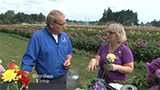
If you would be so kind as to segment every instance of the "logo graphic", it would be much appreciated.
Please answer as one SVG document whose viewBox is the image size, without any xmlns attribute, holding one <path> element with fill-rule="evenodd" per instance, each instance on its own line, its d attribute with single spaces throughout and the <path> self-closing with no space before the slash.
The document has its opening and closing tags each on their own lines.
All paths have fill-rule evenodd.
<svg viewBox="0 0 160 90">
<path fill-rule="evenodd" d="M 67 41 L 65 37 L 63 40 L 63 42 L 66 42 Z"/>
</svg>

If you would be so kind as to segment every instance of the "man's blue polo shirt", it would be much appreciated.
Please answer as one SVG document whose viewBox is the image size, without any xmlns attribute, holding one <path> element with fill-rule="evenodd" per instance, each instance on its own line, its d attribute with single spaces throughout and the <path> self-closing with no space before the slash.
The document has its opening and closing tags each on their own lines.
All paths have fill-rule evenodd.
<svg viewBox="0 0 160 90">
<path fill-rule="evenodd" d="M 63 32 L 62 34 L 58 35 L 58 43 L 56 43 L 56 41 L 53 36 L 51 32 L 47 30 L 47 27 L 45 27 L 45 28 L 41 30 L 34 33 L 31 37 L 26 51 L 22 59 L 22 62 L 21 69 L 27 71 L 32 71 L 32 67 L 35 66 L 35 69 L 40 76 L 40 77 L 45 78 L 58 78 L 58 77 L 63 75 L 66 74 L 67 70 L 65 68 L 64 70 L 63 64 L 67 58 L 68 53 L 69 54 L 72 55 L 72 46 L 70 41 L 69 38 L 66 33 Z"/>
</svg>

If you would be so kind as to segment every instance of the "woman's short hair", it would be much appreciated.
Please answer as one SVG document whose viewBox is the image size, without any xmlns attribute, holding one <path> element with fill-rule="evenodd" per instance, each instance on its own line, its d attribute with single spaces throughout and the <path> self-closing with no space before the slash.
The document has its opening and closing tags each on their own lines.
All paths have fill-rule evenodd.
<svg viewBox="0 0 160 90">
<path fill-rule="evenodd" d="M 57 19 L 60 17 L 64 17 L 65 19 L 65 15 L 60 11 L 56 10 L 52 10 L 52 12 L 51 10 L 46 19 L 46 23 L 48 26 L 50 22 L 57 22 Z"/>
<path fill-rule="evenodd" d="M 126 35 L 125 30 L 123 25 L 118 23 L 114 23 L 109 25 L 109 30 L 111 30 L 111 31 L 116 33 L 118 37 L 118 42 L 123 43 L 125 40 L 126 42 Z"/>
</svg>

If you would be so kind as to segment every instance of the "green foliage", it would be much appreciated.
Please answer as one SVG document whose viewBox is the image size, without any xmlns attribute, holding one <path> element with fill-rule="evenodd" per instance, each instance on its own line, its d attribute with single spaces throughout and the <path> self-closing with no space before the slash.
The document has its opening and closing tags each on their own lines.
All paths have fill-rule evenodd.
<svg viewBox="0 0 160 90">
<path fill-rule="evenodd" d="M 126 83 L 128 84 L 135 85 L 138 89 L 139 90 L 148 90 L 146 89 L 139 89 L 142 88 L 148 88 L 147 80 L 146 79 L 146 75 L 142 76 L 135 76 L 129 79 L 128 79 Z"/>
<path fill-rule="evenodd" d="M 32 14 L 30 15 L 22 13 L 24 12 L 20 13 L 20 12 L 16 14 L 13 12 L 15 11 L 9 10 L 4 14 L 0 14 L 0 21 L 1 19 L 0 24 L 14 24 L 27 23 L 34 24 L 38 22 L 40 23 L 45 22 L 45 17 L 42 13 L 38 14 Z"/>
<path fill-rule="evenodd" d="M 86 84 L 81 84 L 77 85 L 77 89 L 78 88 L 86 90 L 89 90 L 88 85 Z"/>
<path fill-rule="evenodd" d="M 145 68 L 146 70 L 146 63 L 145 63 L 142 61 L 141 60 L 138 64 L 138 62 L 134 62 L 134 67 L 140 69 L 144 70 Z"/>
<path fill-rule="evenodd" d="M 126 82 L 120 81 L 115 81 L 115 83 L 118 83 L 124 85 L 132 85 L 136 86 L 138 90 L 148 90 L 148 86 L 149 87 L 147 83 L 146 76 L 145 74 L 144 76 L 142 75 L 140 76 L 132 76 L 131 78 L 127 79 L 127 81 Z"/>
<path fill-rule="evenodd" d="M 86 56 L 84 55 L 86 55 L 86 51 L 84 50 L 80 50 L 80 55 Z"/>
<path fill-rule="evenodd" d="M 12 34 L 19 35 L 23 37 L 30 38 L 33 33 L 29 31 L 26 31 L 22 29 L 23 30 L 11 29 L 0 28 L 0 32 Z"/>
<path fill-rule="evenodd" d="M 19 90 L 19 84 L 18 86 L 19 82 L 17 83 L 13 82 L 9 82 L 11 83 L 8 83 L 6 90 Z"/>
</svg>

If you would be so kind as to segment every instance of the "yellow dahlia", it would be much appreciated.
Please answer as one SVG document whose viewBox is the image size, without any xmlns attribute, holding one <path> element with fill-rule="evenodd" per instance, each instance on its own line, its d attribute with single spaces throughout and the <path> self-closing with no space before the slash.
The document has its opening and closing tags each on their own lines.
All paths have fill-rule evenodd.
<svg viewBox="0 0 160 90">
<path fill-rule="evenodd" d="M 107 60 L 108 58 L 109 62 L 114 62 L 116 58 L 116 56 L 114 54 L 110 53 L 107 55 Z"/>
<path fill-rule="evenodd" d="M 14 70 L 9 70 L 11 69 L 7 70 L 3 73 L 2 74 L 2 78 L 4 82 L 8 82 L 6 81 L 11 82 L 13 80 L 14 81 L 17 74 L 17 73 L 14 72 Z"/>
</svg>

